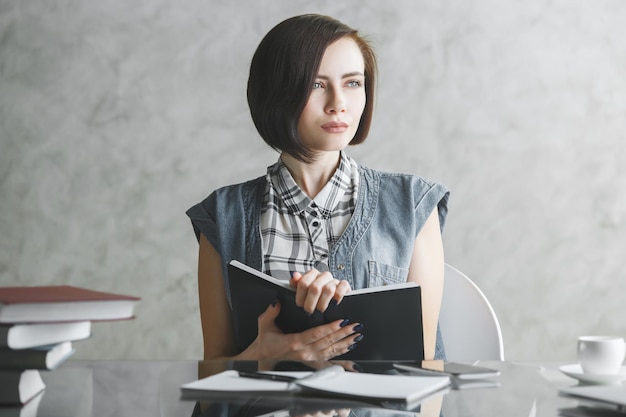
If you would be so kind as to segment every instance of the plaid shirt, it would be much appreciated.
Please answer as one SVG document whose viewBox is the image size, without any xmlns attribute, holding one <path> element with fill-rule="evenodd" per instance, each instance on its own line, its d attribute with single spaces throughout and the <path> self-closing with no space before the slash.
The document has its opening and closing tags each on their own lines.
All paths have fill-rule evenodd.
<svg viewBox="0 0 626 417">
<path fill-rule="evenodd" d="M 305 272 L 314 267 L 322 271 L 327 270 L 327 260 L 330 250 L 346 228 L 352 216 L 357 199 L 359 178 L 358 167 L 355 161 L 342 152 L 339 166 L 332 177 L 314 199 L 309 198 L 298 186 L 281 159 L 267 170 L 267 185 L 262 207 L 260 223 L 262 242 L 264 272 L 276 278 L 288 280 L 293 272 Z"/>
</svg>

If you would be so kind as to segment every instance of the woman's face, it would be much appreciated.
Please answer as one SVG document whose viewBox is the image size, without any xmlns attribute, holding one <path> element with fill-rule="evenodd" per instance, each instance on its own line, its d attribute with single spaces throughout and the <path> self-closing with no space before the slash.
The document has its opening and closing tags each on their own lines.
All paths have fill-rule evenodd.
<svg viewBox="0 0 626 417">
<path fill-rule="evenodd" d="M 322 152 L 337 151 L 344 149 L 355 136 L 366 102 L 364 67 L 364 60 L 361 52 L 355 41 L 348 37 L 340 39 L 329 45 L 323 56 L 317 76 L 307 103 L 299 118 L 298 125 L 298 132 L 305 146 L 316 153 Z"/>
</svg>

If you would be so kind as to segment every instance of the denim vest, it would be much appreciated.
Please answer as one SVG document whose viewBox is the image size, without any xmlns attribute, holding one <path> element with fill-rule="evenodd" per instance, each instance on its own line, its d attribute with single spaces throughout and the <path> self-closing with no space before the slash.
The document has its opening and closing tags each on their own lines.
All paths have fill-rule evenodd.
<svg viewBox="0 0 626 417">
<path fill-rule="evenodd" d="M 335 278 L 347 280 L 353 289 L 384 285 L 406 281 L 413 250 L 415 238 L 434 209 L 438 208 L 440 225 L 443 230 L 447 213 L 448 190 L 443 186 L 412 175 L 382 172 L 359 166 L 360 176 L 358 198 L 353 215 L 346 229 L 329 253 L 328 264 L 329 270 Z M 227 278 L 227 263 L 234 259 L 262 271 L 262 251 L 259 221 L 267 177 L 263 176 L 247 182 L 220 188 L 187 211 L 198 239 L 202 233 L 220 254 L 224 278 Z M 442 360 L 445 356 L 442 338 L 438 330 L 435 357 Z M 228 295 L 228 281 L 224 280 Z"/>
</svg>

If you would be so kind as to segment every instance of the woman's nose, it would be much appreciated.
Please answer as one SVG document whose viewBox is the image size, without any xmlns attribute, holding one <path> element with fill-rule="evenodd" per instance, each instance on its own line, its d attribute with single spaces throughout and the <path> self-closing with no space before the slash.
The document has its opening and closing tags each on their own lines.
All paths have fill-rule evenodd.
<svg viewBox="0 0 626 417">
<path fill-rule="evenodd" d="M 328 102 L 326 106 L 326 112 L 330 114 L 341 113 L 346 111 L 346 101 L 345 97 L 342 93 L 338 92 L 333 92 L 330 96 Z"/>
</svg>

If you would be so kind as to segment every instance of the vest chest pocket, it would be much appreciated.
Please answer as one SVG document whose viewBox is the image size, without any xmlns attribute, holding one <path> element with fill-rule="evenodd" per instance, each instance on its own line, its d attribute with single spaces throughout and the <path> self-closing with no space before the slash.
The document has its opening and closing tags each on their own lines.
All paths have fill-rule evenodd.
<svg viewBox="0 0 626 417">
<path fill-rule="evenodd" d="M 394 284 L 406 282 L 408 275 L 408 268 L 402 268 L 373 261 L 368 261 L 369 273 L 369 287 L 373 287 Z"/>
</svg>

